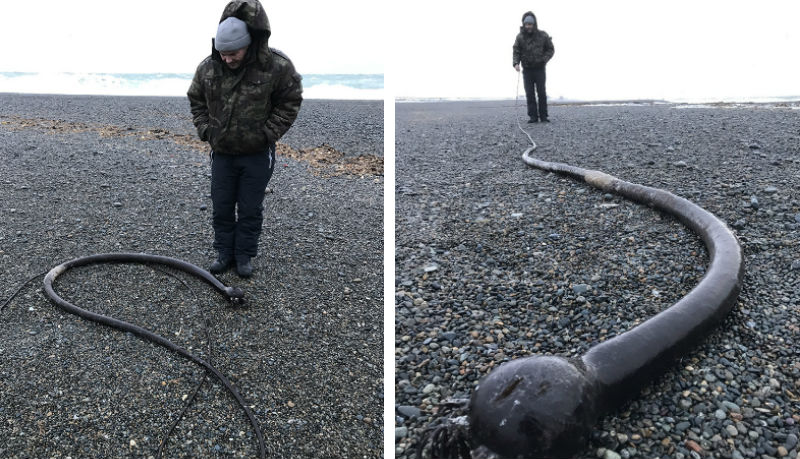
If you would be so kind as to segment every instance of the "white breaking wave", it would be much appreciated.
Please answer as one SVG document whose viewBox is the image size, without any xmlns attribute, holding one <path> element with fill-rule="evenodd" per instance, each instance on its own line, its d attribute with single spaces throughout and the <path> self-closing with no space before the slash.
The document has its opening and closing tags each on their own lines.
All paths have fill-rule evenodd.
<svg viewBox="0 0 800 459">
<path fill-rule="evenodd" d="M 179 76 L 138 80 L 134 80 L 110 74 L 52 73 L 34 73 L 30 74 L 0 74 L 0 92 L 44 94 L 93 95 L 156 96 L 174 96 L 185 95 L 191 80 Z"/>
<path fill-rule="evenodd" d="M 383 100 L 384 94 L 383 89 L 359 89 L 344 85 L 330 84 L 324 83 L 308 87 L 304 87 L 303 97 L 310 99 L 336 99 L 359 100 Z"/>
<path fill-rule="evenodd" d="M 36 73 L 0 72 L 0 92 L 15 93 L 42 94 L 133 96 L 169 96 L 184 97 L 191 83 L 192 74 L 114 74 L 92 73 Z M 383 100 L 383 75 L 310 75 L 304 82 L 304 98 L 314 99 Z"/>
</svg>

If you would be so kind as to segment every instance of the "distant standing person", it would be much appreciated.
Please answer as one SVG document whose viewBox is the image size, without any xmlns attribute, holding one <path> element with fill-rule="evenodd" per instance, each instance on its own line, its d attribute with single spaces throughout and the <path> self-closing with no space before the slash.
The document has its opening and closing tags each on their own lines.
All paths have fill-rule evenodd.
<svg viewBox="0 0 800 459">
<path fill-rule="evenodd" d="M 515 70 L 519 72 L 521 64 L 527 103 L 527 110 L 529 118 L 529 123 L 544 122 L 549 122 L 546 89 L 546 65 L 554 55 L 554 48 L 551 37 L 545 32 L 539 29 L 536 17 L 533 12 L 529 11 L 522 16 L 522 25 L 513 46 L 513 63 Z"/>
<path fill-rule="evenodd" d="M 297 117 L 302 101 L 301 78 L 286 55 L 267 46 L 271 31 L 266 13 L 258 0 L 233 0 L 226 7 L 221 18 L 210 56 L 199 64 L 188 93 L 194 124 L 201 140 L 209 142 L 211 149 L 211 194 L 213 209 L 214 247 L 219 255 L 208 271 L 217 274 L 223 272 L 235 262 L 237 273 L 243 277 L 251 277 L 253 269 L 250 258 L 256 256 L 263 220 L 263 202 L 265 189 L 271 177 L 275 164 L 276 141 L 284 135 Z"/>
</svg>

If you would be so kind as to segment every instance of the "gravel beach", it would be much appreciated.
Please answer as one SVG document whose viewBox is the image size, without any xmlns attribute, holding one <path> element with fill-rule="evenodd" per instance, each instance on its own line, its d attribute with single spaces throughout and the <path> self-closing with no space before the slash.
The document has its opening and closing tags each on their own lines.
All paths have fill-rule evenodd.
<svg viewBox="0 0 800 459">
<path fill-rule="evenodd" d="M 244 289 L 248 303 L 235 308 L 209 286 L 190 276 L 166 267 L 129 264 L 95 265 L 71 270 L 56 281 L 55 289 L 62 297 L 82 307 L 141 325 L 206 358 L 233 381 L 253 410 L 263 430 L 270 458 L 383 458 L 383 281 L 383 175 L 324 172 L 301 160 L 281 155 L 265 198 L 265 221 L 253 278 L 244 281 L 231 271 L 219 277 L 224 283 Z M 208 150 L 197 146 L 186 98 L 43 96 L 0 94 L 0 187 L 0 305 L 26 279 L 70 259 L 95 253 L 129 251 L 171 256 L 205 267 L 213 260 Z M 164 434 L 205 372 L 177 355 L 135 337 L 65 313 L 45 298 L 40 277 L 26 287 L 0 314 L 0 458 L 153 457 Z M 256 457 L 254 431 L 233 398 L 215 381 L 208 380 L 168 442 L 164 457 Z M 373 161 L 383 161 L 383 102 L 305 101 L 296 124 L 282 142 L 297 151 L 326 144 L 350 159 L 370 154 Z"/>
<path fill-rule="evenodd" d="M 593 345 L 625 331 L 667 307 L 691 290 L 705 273 L 708 255 L 700 239 L 671 217 L 565 178 L 526 167 L 519 157 L 528 145 L 515 120 L 525 121 L 523 108 L 506 102 L 398 103 L 396 130 L 396 319 L 395 444 L 398 458 L 411 458 L 423 428 L 436 418 L 443 400 L 467 398 L 480 378 L 506 360 L 546 353 L 576 358 Z M 661 188 L 692 200 L 730 224 L 739 238 L 746 256 L 745 284 L 738 303 L 717 329 L 620 410 L 599 420 L 582 458 L 797 458 L 800 417 L 800 114 L 800 104 L 647 105 L 553 105 L 550 124 L 524 125 L 539 145 L 535 157 L 604 171 L 630 181 Z"/>
</svg>

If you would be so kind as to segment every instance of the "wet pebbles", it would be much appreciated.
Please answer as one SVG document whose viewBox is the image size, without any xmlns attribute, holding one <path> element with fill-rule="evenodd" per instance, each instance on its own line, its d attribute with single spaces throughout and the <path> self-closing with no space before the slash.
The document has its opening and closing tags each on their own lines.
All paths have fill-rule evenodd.
<svg viewBox="0 0 800 459">
<path fill-rule="evenodd" d="M 441 401 L 468 397 L 479 378 L 504 361 L 533 354 L 579 355 L 594 344 L 623 332 L 675 302 L 695 286 L 704 273 L 708 257 L 701 240 L 672 218 L 573 181 L 525 167 L 520 158 L 527 139 L 518 131 L 513 102 L 400 104 L 397 111 L 397 192 L 395 441 L 398 457 L 410 458 L 424 427 L 437 417 Z M 800 418 L 800 294 L 800 216 L 800 111 L 790 107 L 756 106 L 700 108 L 665 106 L 607 107 L 553 106 L 550 125 L 526 126 L 539 145 L 538 157 L 602 170 L 627 180 L 664 188 L 698 203 L 733 226 L 745 251 L 747 271 L 743 292 L 733 312 L 706 339 L 618 411 L 598 422 L 582 458 L 796 458 Z"/>
<path fill-rule="evenodd" d="M 218 293 L 192 277 L 165 268 L 136 265 L 91 266 L 68 272 L 56 283 L 56 291 L 74 304 L 142 325 L 207 358 L 235 383 L 258 417 L 271 457 L 382 457 L 383 397 L 382 326 L 382 178 L 320 177 L 311 173 L 307 164 L 280 157 L 265 202 L 265 223 L 253 279 L 243 281 L 231 272 L 221 276 L 223 282 L 243 288 L 250 302 L 243 308 L 232 308 Z M 167 255 L 205 266 L 212 262 L 208 155 L 165 140 L 126 137 L 106 138 L 92 132 L 54 134 L 35 129 L 13 130 L 0 126 L 0 188 L 0 301 L 4 301 L 26 278 L 75 257 L 110 251 L 138 251 Z M 64 313 L 45 298 L 39 278 L 0 313 L 0 457 L 153 457 L 165 431 L 204 374 L 199 368 L 176 355 L 130 335 L 87 322 Z M 54 119 L 194 133 L 185 98 L 128 98 L 0 95 L 0 116 Z M 167 445 L 165 457 L 254 457 L 256 444 L 251 427 L 233 399 L 216 383 L 207 382 Z M 338 149 L 382 154 L 382 134 L 367 130 L 382 125 L 381 103 L 346 103 L 306 101 L 297 126 L 286 140 L 296 148 L 318 145 L 323 140 Z M 366 135 L 354 135 L 360 125 Z"/>
</svg>

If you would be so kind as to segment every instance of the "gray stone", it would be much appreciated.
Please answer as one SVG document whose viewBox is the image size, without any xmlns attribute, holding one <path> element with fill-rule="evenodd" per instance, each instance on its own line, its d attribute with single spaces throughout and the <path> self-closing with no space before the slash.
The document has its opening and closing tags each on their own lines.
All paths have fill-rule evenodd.
<svg viewBox="0 0 800 459">
<path fill-rule="evenodd" d="M 722 403 L 728 411 L 736 413 L 740 413 L 740 407 L 736 404 L 732 402 L 726 400 L 722 402 Z"/>
<path fill-rule="evenodd" d="M 573 288 L 574 293 L 581 295 L 591 290 L 591 286 L 582 283 L 580 284 L 574 285 Z"/>
<path fill-rule="evenodd" d="M 454 332 L 445 332 L 441 334 L 441 336 L 442 338 L 448 341 L 453 341 L 457 336 L 458 335 Z"/>
<path fill-rule="evenodd" d="M 395 440 L 398 440 L 403 438 L 407 436 L 408 432 L 408 428 L 404 426 L 400 427 L 396 427 L 395 430 Z"/>
<path fill-rule="evenodd" d="M 689 428 L 691 424 L 687 421 L 683 421 L 676 424 L 675 428 L 677 432 L 682 432 Z"/>
<path fill-rule="evenodd" d="M 417 407 L 405 405 L 397 406 L 397 412 L 398 412 L 407 418 L 416 418 L 421 414 L 421 410 Z"/>
<path fill-rule="evenodd" d="M 785 446 L 787 450 L 792 450 L 797 446 L 798 442 L 798 436 L 793 433 L 789 433 L 785 441 Z"/>
</svg>

